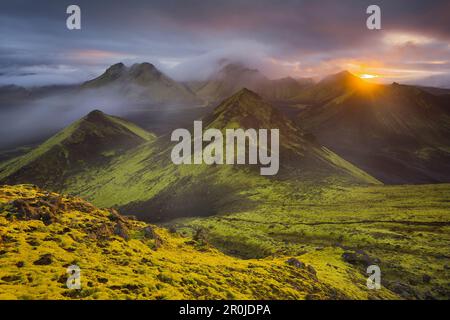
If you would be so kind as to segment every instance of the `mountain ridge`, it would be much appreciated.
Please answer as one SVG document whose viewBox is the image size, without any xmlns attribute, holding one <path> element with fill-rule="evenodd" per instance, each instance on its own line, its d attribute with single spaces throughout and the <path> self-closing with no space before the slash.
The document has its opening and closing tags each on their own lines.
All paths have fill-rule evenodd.
<svg viewBox="0 0 450 320">
<path fill-rule="evenodd" d="M 293 97 L 305 86 L 311 84 L 310 79 L 294 79 L 289 77 L 273 80 L 269 79 L 256 69 L 249 68 L 240 63 L 228 63 L 216 72 L 212 74 L 202 86 L 197 86 L 195 91 L 197 95 L 210 102 L 216 103 L 236 93 L 241 89 L 246 88 L 255 92 L 270 100 L 288 100 Z"/>
<path fill-rule="evenodd" d="M 40 145 L 24 155 L 6 162 L 0 165 L 0 179 L 1 183 L 24 182 L 38 184 L 44 187 L 52 186 L 54 190 L 58 190 L 63 183 L 64 177 L 68 172 L 82 170 L 86 167 L 100 165 L 111 157 L 121 154 L 127 150 L 145 142 L 153 140 L 155 136 L 127 121 L 119 118 L 107 115 L 98 110 L 94 110 L 84 117 L 70 125 L 50 138 Z"/>
<path fill-rule="evenodd" d="M 313 104 L 299 113 L 297 122 L 303 129 L 316 135 L 319 141 L 336 152 L 386 183 L 411 183 L 444 182 L 450 181 L 450 167 L 446 164 L 450 158 L 448 146 L 450 145 L 450 109 L 445 96 L 437 96 L 415 87 L 399 85 L 352 84 L 346 80 L 337 91 L 326 90 L 326 96 L 314 99 Z M 319 86 L 318 92 L 324 88 Z"/>
<path fill-rule="evenodd" d="M 143 63 L 136 63 L 129 67 L 126 66 L 122 63 L 118 63 L 111 66 L 102 74 L 96 78 L 85 82 L 81 85 L 81 89 L 115 88 L 113 90 L 119 90 L 125 94 L 131 101 L 142 103 L 161 105 L 201 105 L 202 101 L 188 88 L 169 77 L 159 70 L 151 63 L 145 62 Z"/>
<path fill-rule="evenodd" d="M 357 184 L 380 184 L 375 179 L 338 156 L 331 151 L 307 140 L 294 125 L 255 93 L 244 89 L 217 107 L 219 111 L 223 108 L 233 110 L 232 104 L 256 103 L 256 109 L 269 108 L 280 120 L 284 127 L 280 129 L 280 137 L 286 137 L 286 133 L 295 134 L 288 141 L 280 140 L 280 171 L 278 175 L 270 179 L 260 176 L 256 165 L 185 165 L 177 166 L 171 162 L 170 153 L 174 143 L 170 141 L 168 136 L 160 136 L 156 140 L 145 143 L 130 151 L 124 156 L 117 158 L 108 165 L 95 172 L 83 172 L 67 179 L 65 191 L 82 196 L 101 206 L 114 206 L 119 208 L 125 213 L 137 214 L 143 219 L 151 221 L 165 221 L 184 216 L 204 216 L 222 213 L 228 205 L 250 207 L 256 204 L 241 193 L 249 188 L 259 189 L 282 180 L 297 181 L 302 184 L 315 182 L 319 184 L 329 179 Z M 213 116 L 212 121 L 205 120 L 205 127 L 217 126 L 220 130 L 228 126 L 228 122 L 221 126 Z"/>
</svg>

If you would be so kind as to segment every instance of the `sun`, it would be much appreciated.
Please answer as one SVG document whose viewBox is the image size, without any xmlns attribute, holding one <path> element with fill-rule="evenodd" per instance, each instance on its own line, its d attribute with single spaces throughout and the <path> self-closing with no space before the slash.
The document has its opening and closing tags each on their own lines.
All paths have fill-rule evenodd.
<svg viewBox="0 0 450 320">
<path fill-rule="evenodd" d="M 365 74 L 361 74 L 358 76 L 362 79 L 372 79 L 377 78 L 380 76 L 372 74 L 368 74 L 364 73 Z"/>
</svg>

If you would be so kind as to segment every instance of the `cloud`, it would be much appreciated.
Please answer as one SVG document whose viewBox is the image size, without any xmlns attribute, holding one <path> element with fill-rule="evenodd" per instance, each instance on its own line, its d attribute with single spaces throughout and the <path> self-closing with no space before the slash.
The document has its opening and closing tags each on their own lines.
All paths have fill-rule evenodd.
<svg viewBox="0 0 450 320">
<path fill-rule="evenodd" d="M 21 103 L 17 103 L 12 107 L 8 105 L 1 106 L 0 119 L 0 147 L 1 149 L 26 143 L 34 143 L 50 136 L 68 125 L 84 116 L 93 110 L 98 109 L 109 114 L 119 115 L 124 115 L 130 111 L 130 100 L 125 97 L 121 91 L 113 87 L 106 88 L 77 90 L 61 88 L 54 88 L 49 90 L 48 93 L 33 99 L 24 99 Z"/>
<path fill-rule="evenodd" d="M 150 61 L 163 69 L 172 76 L 184 80 L 188 78 L 204 78 L 216 65 L 218 59 L 227 58 L 247 62 L 262 69 L 270 77 L 291 76 L 323 76 L 327 72 L 334 72 L 348 64 L 371 64 L 387 68 L 416 70 L 423 71 L 429 69 L 426 64 L 413 62 L 444 61 L 449 55 L 450 33 L 447 14 L 450 10 L 448 1 L 423 2 L 418 0 L 378 1 L 382 9 L 382 31 L 369 31 L 365 25 L 366 15 L 365 10 L 373 1 L 363 0 L 333 1 L 255 0 L 240 1 L 236 0 L 220 1 L 196 0 L 188 1 L 174 0 L 146 1 L 130 0 L 125 4 L 121 1 L 76 1 L 82 12 L 82 31 L 70 31 L 65 28 L 65 10 L 70 1 L 33 1 L 3 1 L 0 6 L 0 72 L 7 75 L 1 82 L 11 81 L 38 84 L 41 80 L 47 83 L 53 81 L 84 80 L 115 62 L 122 61 L 128 64 L 144 61 Z M 47 74 L 40 78 L 32 74 L 25 82 L 23 77 L 11 77 L 11 68 L 16 68 L 19 74 L 24 66 L 34 66 L 49 65 Z M 67 66 L 65 80 L 57 66 Z M 72 68 L 79 70 L 73 73 Z"/>
</svg>

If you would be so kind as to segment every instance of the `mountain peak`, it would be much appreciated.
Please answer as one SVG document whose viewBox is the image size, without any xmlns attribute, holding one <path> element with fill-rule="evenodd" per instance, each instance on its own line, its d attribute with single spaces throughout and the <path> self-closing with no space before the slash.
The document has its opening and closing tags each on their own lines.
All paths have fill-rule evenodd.
<svg viewBox="0 0 450 320">
<path fill-rule="evenodd" d="M 129 76 L 135 79 L 143 82 L 150 81 L 156 79 L 162 78 L 163 76 L 162 72 L 159 71 L 154 65 L 150 63 L 144 62 L 145 63 L 136 64 L 132 65 L 129 70 Z"/>
<path fill-rule="evenodd" d="M 267 107 L 264 103 L 264 99 L 259 95 L 253 91 L 248 89 L 244 87 L 226 100 L 226 101 L 230 101 L 234 102 L 230 105 L 234 108 L 238 108 L 237 107 L 241 109 L 245 107 L 246 109 L 255 107 L 258 105 L 263 104 L 265 105 L 261 107 Z"/>
<path fill-rule="evenodd" d="M 245 87 L 240 90 L 233 96 L 237 97 L 241 97 L 239 98 L 245 97 L 249 97 L 258 99 L 262 99 L 258 94 L 253 91 Z"/>
<path fill-rule="evenodd" d="M 336 73 L 336 75 L 339 75 L 343 77 L 352 77 L 353 75 L 352 73 L 347 70 L 343 70 L 343 71 Z"/>
<path fill-rule="evenodd" d="M 86 88 L 89 88 L 98 87 L 112 83 L 121 78 L 125 75 L 127 71 L 127 67 L 121 62 L 110 66 L 103 74 L 96 78 L 85 82 L 82 86 Z"/>
<path fill-rule="evenodd" d="M 256 93 L 246 88 L 243 88 L 217 106 L 212 114 L 206 118 L 206 122 L 213 128 L 229 128 L 237 126 L 241 128 L 252 128 L 256 129 L 261 128 L 279 128 L 288 126 L 289 120 L 284 117 L 281 113 L 260 96 Z"/>
<path fill-rule="evenodd" d="M 124 95 L 129 99 L 130 104 L 138 103 L 139 104 L 157 105 L 159 106 L 167 104 L 185 106 L 199 105 L 203 102 L 191 91 L 159 70 L 155 65 L 147 62 L 136 63 L 129 67 L 126 66 L 122 63 L 115 64 L 108 68 L 103 74 L 96 78 L 86 82 L 82 86 L 82 88 L 91 89 L 95 88 L 108 87 L 112 88 L 115 92 L 119 92 Z"/>
<path fill-rule="evenodd" d="M 118 75 L 122 73 L 126 70 L 126 66 L 121 62 L 110 66 L 105 72 L 106 74 L 111 75 Z"/>
<path fill-rule="evenodd" d="M 107 116 L 101 111 L 96 109 L 90 112 L 90 113 L 86 115 L 85 119 L 91 121 L 97 121 L 105 118 Z"/>
<path fill-rule="evenodd" d="M 160 78 L 164 75 L 152 64 L 147 62 L 140 63 L 136 63 L 129 67 L 125 66 L 122 62 L 111 65 L 102 75 L 95 79 L 86 82 L 85 85 L 92 86 L 99 86 L 107 84 L 119 79 L 123 80 L 128 78 L 135 79 L 142 81 L 148 81 L 156 78 Z"/>
<path fill-rule="evenodd" d="M 89 170 L 110 160 L 112 156 L 121 154 L 147 141 L 154 139 L 152 134 L 123 119 L 108 115 L 98 110 L 94 110 L 80 120 L 76 121 L 24 155 L 17 158 L 0 172 L 0 182 L 5 183 L 14 183 L 27 182 L 39 185 L 57 187 L 61 187 L 64 182 L 64 174 L 70 171 L 74 172 L 78 170 Z"/>
<path fill-rule="evenodd" d="M 220 70 L 220 73 L 225 74 L 231 76 L 236 74 L 247 73 L 256 74 L 260 74 L 259 70 L 250 68 L 241 63 L 230 63 L 226 65 Z"/>
<path fill-rule="evenodd" d="M 212 75 L 206 84 L 197 91 L 198 95 L 206 100 L 217 102 L 233 95 L 243 88 L 246 87 L 259 92 L 259 88 L 265 87 L 269 80 L 256 69 L 251 69 L 240 63 L 228 63 L 217 72 Z"/>
<path fill-rule="evenodd" d="M 357 77 L 353 74 L 346 70 L 345 70 L 334 74 L 333 74 L 324 78 L 321 82 L 345 82 L 358 81 L 362 81 L 361 79 Z"/>
<path fill-rule="evenodd" d="M 142 63 L 139 64 L 139 63 L 133 65 L 141 66 L 139 67 L 146 68 L 155 68 L 155 67 L 152 63 L 146 62 L 142 62 Z"/>
<path fill-rule="evenodd" d="M 153 71 L 158 70 L 153 64 L 146 62 L 142 62 L 144 63 L 137 63 L 133 64 L 130 68 L 130 72 L 137 71 Z"/>
</svg>

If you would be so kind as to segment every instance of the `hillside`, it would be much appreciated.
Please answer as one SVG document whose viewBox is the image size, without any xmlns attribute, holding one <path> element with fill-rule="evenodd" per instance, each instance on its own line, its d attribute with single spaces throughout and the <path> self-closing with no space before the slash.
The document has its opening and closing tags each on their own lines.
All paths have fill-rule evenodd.
<svg viewBox="0 0 450 320">
<path fill-rule="evenodd" d="M 131 124 L 117 118 L 94 112 L 70 126 L 35 149 L 20 157 L 11 160 L 1 167 L 0 181 L 4 183 L 31 183 L 53 190 L 79 195 L 101 206 L 117 206 L 125 213 L 132 213 L 150 221 L 165 221 L 175 218 L 189 216 L 208 216 L 225 212 L 230 206 L 244 208 L 262 205 L 249 200 L 242 192 L 249 189 L 263 190 L 280 180 L 296 181 L 301 184 L 378 184 L 377 180 L 325 148 L 319 145 L 261 97 L 245 88 L 226 100 L 204 119 L 204 127 L 223 130 L 227 128 L 278 128 L 280 132 L 280 168 L 278 174 L 272 178 L 260 177 L 259 165 L 173 165 L 170 154 L 174 144 L 167 135 L 154 139 L 146 132 L 133 126 L 136 135 L 120 125 L 126 123 L 130 129 Z"/>
<path fill-rule="evenodd" d="M 294 100 L 305 103 L 314 104 L 321 104 L 359 89 L 371 85 L 347 71 L 343 71 L 338 73 L 330 75 L 326 77 L 317 83 L 307 87 L 304 87 L 297 95 Z"/>
<path fill-rule="evenodd" d="M 244 88 L 217 106 L 213 112 L 204 119 L 205 127 L 223 129 L 229 128 L 280 129 L 280 161 L 282 169 L 280 171 L 281 176 L 289 178 L 297 178 L 306 179 L 309 174 L 309 179 L 314 179 L 317 183 L 326 176 L 334 175 L 348 178 L 354 182 L 365 183 L 377 183 L 377 181 L 316 142 L 313 136 L 307 135 L 289 119 L 256 93 Z"/>
<path fill-rule="evenodd" d="M 347 73 L 342 73 L 326 79 L 309 91 L 303 93 L 302 98 L 313 104 L 298 115 L 298 122 L 305 131 L 312 133 L 317 137 L 318 141 L 378 179 L 386 183 L 429 183 L 450 181 L 450 109 L 446 96 L 435 96 L 418 88 L 396 84 L 387 86 L 370 84 Z"/>
<path fill-rule="evenodd" d="M 250 189 L 246 192 L 250 200 L 261 205 L 248 208 L 230 208 L 225 215 L 180 219 L 169 222 L 165 225 L 187 236 L 194 234 L 195 230 L 202 229 L 206 240 L 225 253 L 244 258 L 260 258 L 293 254 L 301 254 L 301 260 L 308 264 L 308 256 L 323 257 L 326 266 L 336 266 L 342 258 L 364 274 L 368 265 L 376 264 L 381 268 L 382 285 L 406 299 L 448 299 L 450 295 L 450 184 L 346 187 L 329 185 L 302 185 L 285 181 L 257 191 Z M 340 276 L 340 269 L 336 268 L 328 277 Z"/>
<path fill-rule="evenodd" d="M 250 126 L 257 128 L 279 126 L 280 132 L 280 172 L 272 178 L 260 176 L 259 165 L 174 165 L 171 161 L 170 153 L 175 143 L 170 141 L 168 136 L 159 137 L 156 141 L 143 144 L 121 156 L 114 159 L 106 165 L 94 171 L 84 171 L 66 178 L 64 192 L 79 195 L 100 206 L 118 207 L 125 213 L 131 213 L 150 221 L 165 221 L 182 216 L 206 216 L 224 213 L 233 208 L 246 208 L 263 205 L 250 200 L 244 192 L 249 189 L 259 193 L 284 179 L 295 181 L 302 185 L 331 183 L 336 184 L 375 184 L 380 183 L 373 178 L 327 149 L 307 140 L 299 129 L 269 104 L 254 93 L 244 89 L 219 105 L 212 114 L 204 119 L 204 127 L 233 128 L 237 125 L 246 128 Z"/>
<path fill-rule="evenodd" d="M 96 110 L 72 124 L 49 139 L 42 144 L 21 156 L 10 160 L 0 166 L 0 182 L 5 183 L 33 183 L 45 187 L 49 187 L 53 190 L 59 190 L 64 184 L 65 179 L 72 174 L 104 165 L 113 158 L 145 142 L 152 141 L 155 137 L 151 134 L 131 123 L 120 118 L 108 115 Z"/>
<path fill-rule="evenodd" d="M 147 63 L 135 64 L 130 67 L 125 66 L 122 62 L 108 68 L 103 74 L 96 78 L 81 85 L 82 89 L 109 89 L 123 93 L 127 98 L 130 103 L 138 103 L 154 105 L 171 105 L 190 106 L 202 104 L 202 101 L 188 88 L 172 79 L 156 68 L 153 64 Z"/>
<path fill-rule="evenodd" d="M 336 269 L 325 266 L 324 256 L 312 255 L 243 260 L 222 254 L 207 243 L 200 234 L 193 238 L 187 238 L 158 227 L 124 217 L 113 210 L 99 209 L 81 199 L 50 193 L 29 185 L 0 186 L 0 233 L 1 237 L 0 264 L 0 299 L 339 299 L 396 298 L 395 294 L 387 290 L 368 291 L 365 287 L 365 278 L 335 255 L 328 256 L 327 261 L 333 259 L 342 272 L 330 277 Z M 67 267 L 76 264 L 81 270 L 81 289 L 66 289 Z M 300 259 L 311 261 L 306 265 Z"/>
</svg>

